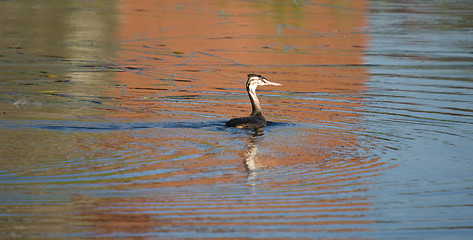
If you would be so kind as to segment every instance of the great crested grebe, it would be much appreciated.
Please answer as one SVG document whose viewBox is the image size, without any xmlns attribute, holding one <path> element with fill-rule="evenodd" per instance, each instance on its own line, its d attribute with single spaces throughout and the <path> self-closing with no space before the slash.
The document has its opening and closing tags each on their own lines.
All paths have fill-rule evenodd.
<svg viewBox="0 0 473 240">
<path fill-rule="evenodd" d="M 258 99 L 255 92 L 257 87 L 260 86 L 269 85 L 280 86 L 281 84 L 268 81 L 267 79 L 260 75 L 256 74 L 248 74 L 248 79 L 246 84 L 246 88 L 252 105 L 252 114 L 248 117 L 234 118 L 226 122 L 225 126 L 230 127 L 243 128 L 248 129 L 252 129 L 259 128 L 267 126 L 267 122 L 264 116 Z"/>
</svg>

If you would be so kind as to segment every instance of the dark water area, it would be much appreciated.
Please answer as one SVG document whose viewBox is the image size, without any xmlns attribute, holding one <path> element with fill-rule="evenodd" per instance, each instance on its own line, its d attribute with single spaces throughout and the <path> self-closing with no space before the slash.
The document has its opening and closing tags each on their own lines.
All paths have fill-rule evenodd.
<svg viewBox="0 0 473 240">
<path fill-rule="evenodd" d="M 208 1 L 7 1 L 0 1 L 0 165 L 0 239 L 374 239 L 469 239 L 473 234 L 473 86 L 473 7 L 469 1 Z M 229 118 L 247 116 L 251 109 L 245 87 L 247 73 L 258 73 L 283 86 L 263 86 L 257 89 L 268 124 L 264 129 L 254 130 L 226 128 L 225 123 Z"/>
</svg>

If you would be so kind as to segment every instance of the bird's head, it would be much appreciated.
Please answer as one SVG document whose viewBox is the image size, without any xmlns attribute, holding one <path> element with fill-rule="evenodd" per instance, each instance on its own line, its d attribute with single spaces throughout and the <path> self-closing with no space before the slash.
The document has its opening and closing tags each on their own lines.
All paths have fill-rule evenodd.
<svg viewBox="0 0 473 240">
<path fill-rule="evenodd" d="M 253 90 L 253 91 L 259 86 L 270 85 L 279 86 L 283 84 L 272 82 L 271 82 L 264 77 L 260 75 L 256 74 L 248 74 L 248 80 L 246 85 L 247 89 Z"/>
</svg>

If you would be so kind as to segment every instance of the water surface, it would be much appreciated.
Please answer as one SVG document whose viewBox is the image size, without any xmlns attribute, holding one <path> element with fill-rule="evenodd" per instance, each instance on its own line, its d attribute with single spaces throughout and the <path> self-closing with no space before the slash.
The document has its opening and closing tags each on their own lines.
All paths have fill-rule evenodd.
<svg viewBox="0 0 473 240">
<path fill-rule="evenodd" d="M 411 2 L 357 1 L 341 2 L 281 1 L 267 2 L 233 1 L 176 2 L 172 1 L 47 2 L 37 1 L 2 1 L 0 5 L 3 25 L 0 43 L 0 133 L 2 137 L 0 180 L 0 237 L 7 239 L 148 239 L 219 238 L 396 239 L 400 238 L 465 239 L 473 233 L 471 145 L 473 133 L 472 9 L 468 1 Z M 249 114 L 250 106 L 244 86 L 247 73 L 258 73 L 284 86 L 259 88 L 258 93 L 270 125 L 260 131 L 224 128 L 225 120 Z"/>
</svg>

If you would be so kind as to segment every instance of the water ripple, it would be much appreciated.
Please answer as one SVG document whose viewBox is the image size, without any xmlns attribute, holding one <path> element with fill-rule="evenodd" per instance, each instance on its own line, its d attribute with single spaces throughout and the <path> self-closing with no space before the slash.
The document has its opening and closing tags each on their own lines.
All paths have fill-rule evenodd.
<svg viewBox="0 0 473 240">
<path fill-rule="evenodd" d="M 45 238 L 89 239 L 136 238 L 216 238 L 239 239 L 247 238 L 338 239 L 367 238 L 395 239 L 416 237 L 433 239 L 466 238 L 471 235 L 471 143 L 473 139 L 471 27 L 471 5 L 462 0 L 454 3 L 430 2 L 347 1 L 327 5 L 304 1 L 273 2 L 229 1 L 224 4 L 205 0 L 196 4 L 165 1 L 152 5 L 123 1 L 118 4 L 69 3 L 64 6 L 55 3 L 37 2 L 31 19 L 31 9 L 12 1 L 0 6 L 5 13 L 0 18 L 6 23 L 0 36 L 7 43 L 0 55 L 0 137 L 0 206 L 1 238 L 12 239 Z M 261 130 L 224 128 L 227 119 L 249 115 L 251 107 L 245 87 L 246 73 L 259 73 L 283 86 L 258 88 L 258 94 L 269 125 Z M 52 19 L 71 27 L 59 28 L 44 23 Z"/>
</svg>

